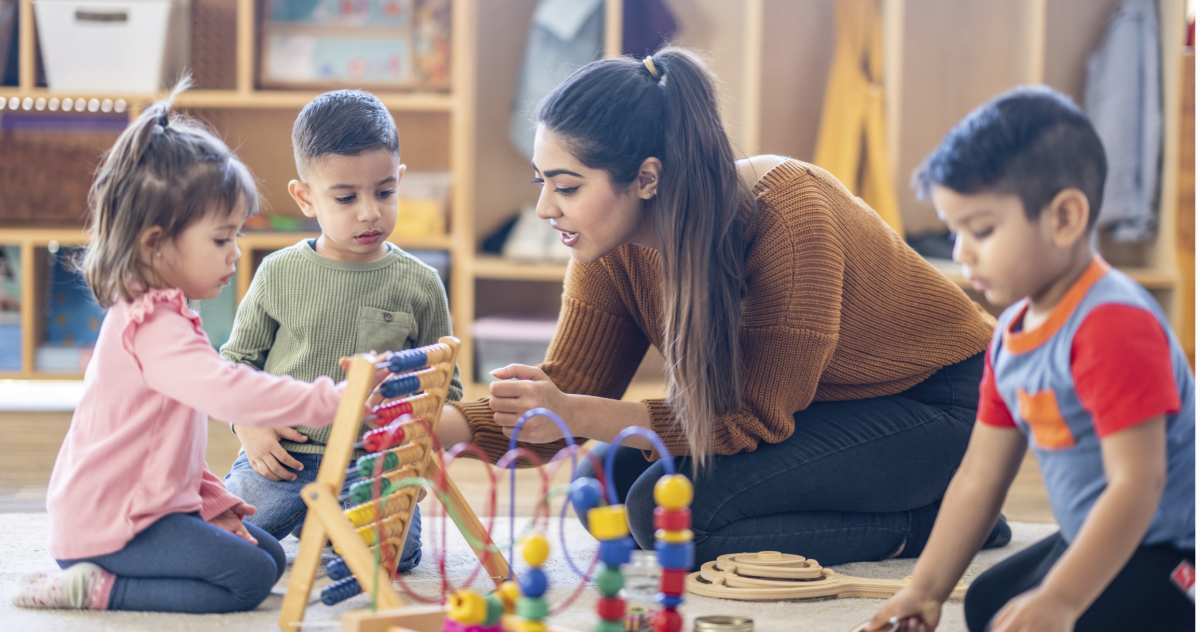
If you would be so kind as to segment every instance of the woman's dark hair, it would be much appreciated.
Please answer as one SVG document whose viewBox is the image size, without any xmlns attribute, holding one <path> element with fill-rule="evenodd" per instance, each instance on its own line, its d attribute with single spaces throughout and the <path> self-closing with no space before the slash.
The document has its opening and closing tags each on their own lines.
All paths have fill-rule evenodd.
<svg viewBox="0 0 1200 632">
<path fill-rule="evenodd" d="M 661 250 L 665 292 L 663 350 L 667 363 L 668 400 L 687 437 L 694 465 L 702 466 L 710 449 L 716 418 L 741 408 L 740 330 L 746 249 L 745 218 L 754 201 L 737 174 L 735 157 L 719 115 L 713 76 L 697 56 L 681 48 L 665 48 L 643 61 L 630 58 L 605 59 L 588 64 L 571 75 L 541 102 L 538 121 L 564 138 L 572 154 L 587 167 L 607 171 L 616 189 L 633 184 L 645 159 L 655 156 L 663 164 L 656 197 L 646 203 L 643 212 L 650 212 Z"/>
</svg>

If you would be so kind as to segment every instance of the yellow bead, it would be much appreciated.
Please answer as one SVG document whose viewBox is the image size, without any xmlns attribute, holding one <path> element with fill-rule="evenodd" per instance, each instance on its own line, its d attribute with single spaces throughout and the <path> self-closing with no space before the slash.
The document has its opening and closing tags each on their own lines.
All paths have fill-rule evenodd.
<svg viewBox="0 0 1200 632">
<path fill-rule="evenodd" d="M 687 543 L 693 541 L 693 532 L 689 529 L 678 531 L 671 531 L 659 529 L 654 533 L 657 540 L 667 543 Z"/>
<path fill-rule="evenodd" d="M 538 621 L 522 620 L 517 623 L 516 628 L 517 632 L 546 632 L 547 630 L 546 624 L 542 621 Z"/>
<path fill-rule="evenodd" d="M 662 476 L 655 485 L 654 496 L 656 503 L 661 507 L 668 509 L 678 509 L 688 507 L 691 503 L 693 495 L 693 485 L 685 476 L 678 474 Z"/>
<path fill-rule="evenodd" d="M 525 538 L 521 548 L 523 558 L 530 567 L 539 567 L 543 565 L 549 556 L 549 543 L 545 536 L 541 534 L 533 534 Z"/>
<path fill-rule="evenodd" d="M 506 612 L 511 614 L 514 610 L 517 602 L 521 596 L 520 588 L 518 582 L 509 580 L 502 583 L 497 590 L 497 593 L 500 598 Z"/>
<path fill-rule="evenodd" d="M 487 613 L 486 599 L 480 594 L 471 590 L 458 590 L 448 598 L 448 616 L 454 621 L 469 626 L 481 624 L 486 619 Z"/>
<path fill-rule="evenodd" d="M 588 522 L 589 530 L 594 537 L 599 540 L 610 540 L 624 537 L 629 534 L 625 505 L 607 505 L 588 510 Z"/>
</svg>

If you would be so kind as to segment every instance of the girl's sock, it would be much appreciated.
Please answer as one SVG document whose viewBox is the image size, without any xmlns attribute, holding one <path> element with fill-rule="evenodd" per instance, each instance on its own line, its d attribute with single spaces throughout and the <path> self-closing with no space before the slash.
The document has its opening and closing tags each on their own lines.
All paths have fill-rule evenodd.
<svg viewBox="0 0 1200 632">
<path fill-rule="evenodd" d="M 41 574 L 30 577 L 23 588 L 13 599 L 13 604 L 17 607 L 43 609 L 85 609 L 102 610 L 107 608 L 115 576 L 94 563 L 82 562 L 72 566 L 65 570 L 49 574 Z"/>
</svg>

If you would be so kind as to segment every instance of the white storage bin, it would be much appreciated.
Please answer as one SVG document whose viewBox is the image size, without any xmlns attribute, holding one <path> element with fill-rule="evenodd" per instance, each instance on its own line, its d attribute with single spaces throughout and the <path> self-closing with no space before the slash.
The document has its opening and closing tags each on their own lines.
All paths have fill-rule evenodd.
<svg viewBox="0 0 1200 632">
<path fill-rule="evenodd" d="M 476 380 L 483 382 L 491 381 L 490 371 L 515 363 L 537 366 L 543 361 L 556 327 L 556 320 L 536 320 L 516 318 L 486 317 L 475 321 L 472 330 L 476 355 Z"/>
<path fill-rule="evenodd" d="M 52 90 L 113 93 L 152 93 L 171 86 L 187 66 L 190 49 L 191 0 L 35 0 L 36 19 L 48 84 Z"/>
</svg>

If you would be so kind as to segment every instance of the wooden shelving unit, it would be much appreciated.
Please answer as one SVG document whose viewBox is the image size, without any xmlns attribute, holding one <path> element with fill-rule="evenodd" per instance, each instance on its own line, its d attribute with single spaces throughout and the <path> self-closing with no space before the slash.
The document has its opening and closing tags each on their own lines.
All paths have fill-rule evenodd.
<svg viewBox="0 0 1200 632">
<path fill-rule="evenodd" d="M 510 114 L 536 0 L 505 0 L 502 10 L 481 0 L 452 0 L 452 86 L 448 93 L 379 93 L 397 118 L 403 159 L 411 169 L 449 169 L 454 179 L 448 235 L 402 242 L 402 248 L 447 250 L 451 263 L 450 299 L 455 333 L 464 341 L 459 361 L 468 396 L 486 393 L 486 385 L 472 381 L 475 356 L 470 331 L 477 317 L 510 313 L 553 318 L 564 264 L 516 262 L 478 254 L 479 243 L 517 209 L 536 201 L 527 159 L 514 149 L 508 137 Z M 1085 62 L 1119 0 L 889 0 L 882 3 L 888 135 L 896 187 L 906 228 L 916 231 L 937 227 L 931 206 L 912 197 L 907 181 L 912 169 L 955 121 L 986 99 L 1019 83 L 1044 82 L 1081 100 Z M 776 153 L 812 161 L 833 45 L 835 0 L 743 0 L 692 0 L 670 3 L 680 28 L 674 42 L 704 52 L 719 79 L 722 114 L 738 155 Z M 256 90 L 256 0 L 236 0 L 236 27 L 228 29 L 228 43 L 233 49 L 232 80 L 218 87 L 203 85 L 181 97 L 180 104 L 212 122 L 263 181 L 267 208 L 291 208 L 281 184 L 292 176 L 287 132 L 297 109 L 317 94 L 313 91 Z M 1164 133 L 1160 225 L 1156 241 L 1128 251 L 1106 246 L 1105 255 L 1150 290 L 1162 302 L 1177 328 L 1182 314 L 1181 281 L 1176 259 L 1178 154 L 1180 87 L 1184 0 L 1159 0 L 1163 47 Z M 35 85 L 33 0 L 20 0 L 20 85 L 0 88 L 0 104 L 49 108 L 52 99 L 122 100 L 132 117 L 155 95 L 57 93 Z M 56 229 L 0 229 L 0 244 L 21 244 L 22 261 L 32 263 L 34 250 L 54 241 L 66 245 L 82 243 L 82 232 Z M 251 234 L 243 238 L 238 288 L 247 288 L 256 255 L 296 242 L 303 234 Z M 604 0 L 605 55 L 618 55 L 622 45 L 620 27 L 627 0 Z M 32 325 L 40 318 L 32 284 L 23 282 L 22 323 Z M 1 377 L 45 378 L 33 369 L 33 338 L 25 344 L 23 371 Z M 629 397 L 661 395 L 662 382 L 635 383 Z M 934 261 L 952 280 L 965 284 L 954 264 Z"/>
</svg>

